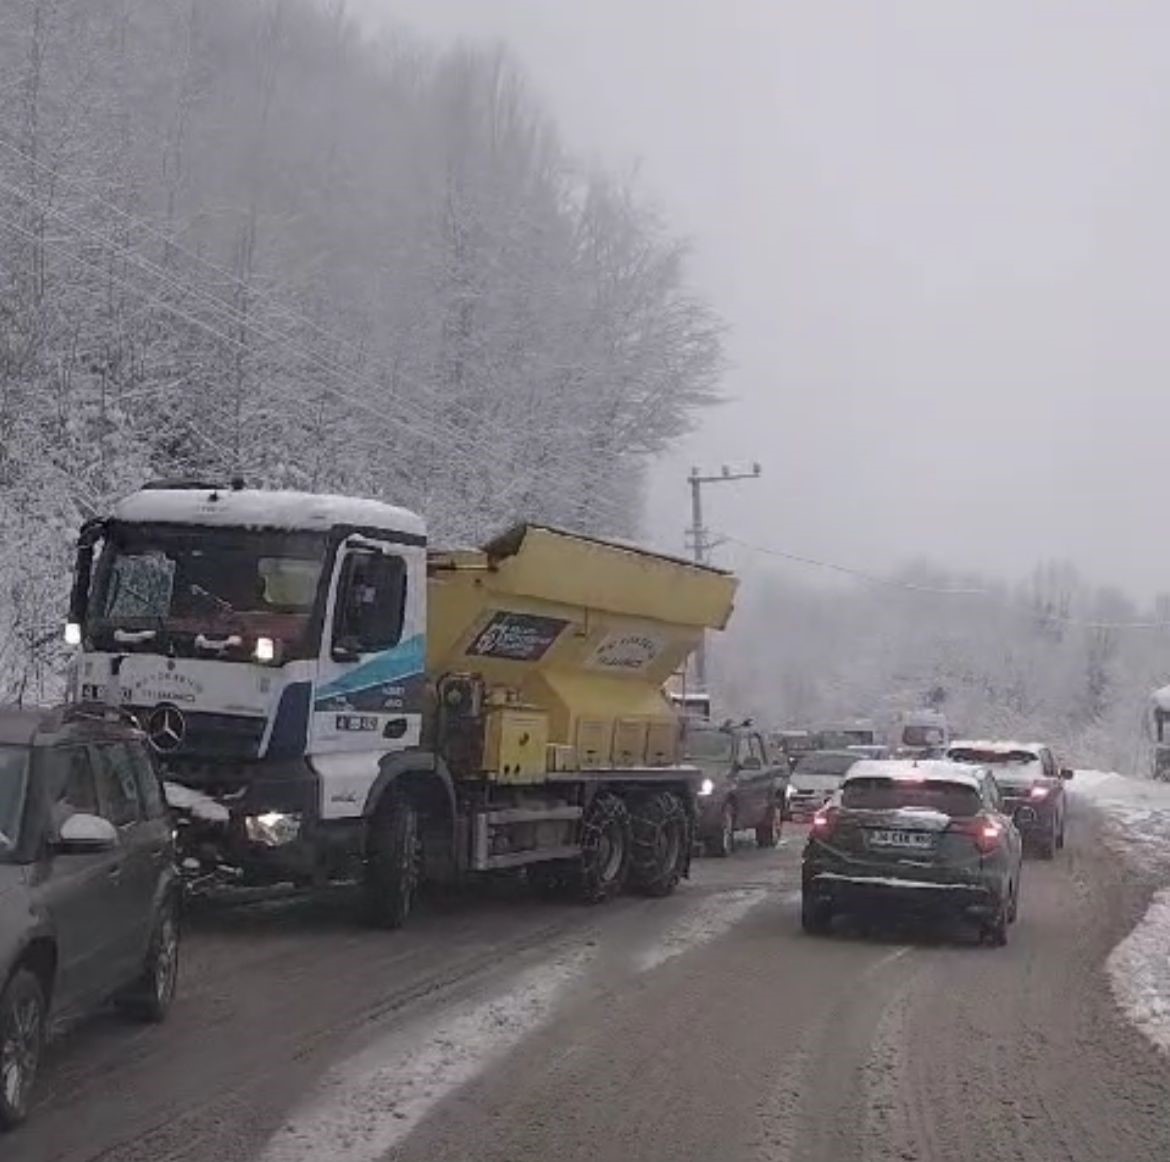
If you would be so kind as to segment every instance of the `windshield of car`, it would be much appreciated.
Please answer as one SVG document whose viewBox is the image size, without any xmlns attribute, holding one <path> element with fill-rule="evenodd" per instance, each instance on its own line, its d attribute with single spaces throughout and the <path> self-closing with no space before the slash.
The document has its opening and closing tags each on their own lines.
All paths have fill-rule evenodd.
<svg viewBox="0 0 1170 1162">
<path fill-rule="evenodd" d="M 955 817 L 967 817 L 977 814 L 982 804 L 978 792 L 970 786 L 945 780 L 929 779 L 921 781 L 866 776 L 847 779 L 842 788 L 841 806 L 848 809 L 891 810 L 908 808 L 931 809 Z"/>
<path fill-rule="evenodd" d="M 684 737 L 684 753 L 686 758 L 694 762 L 722 763 L 732 761 L 734 738 L 729 732 L 720 730 L 699 730 L 689 730 Z"/>
<path fill-rule="evenodd" d="M 103 549 L 96 572 L 87 630 L 108 645 L 160 647 L 159 634 L 171 645 L 193 645 L 196 636 L 217 641 L 240 633 L 275 637 L 291 650 L 304 636 L 316 599 L 327 546 L 323 534 L 273 530 L 130 525 L 114 528 Z M 134 634 L 151 635 L 134 642 Z"/>
<path fill-rule="evenodd" d="M 863 757 L 858 754 L 819 753 L 804 756 L 798 760 L 794 773 L 794 778 L 807 775 L 816 776 L 830 776 L 841 777 Z"/>
<path fill-rule="evenodd" d="M 28 750 L 22 747 L 0 745 L 0 860 L 15 847 L 19 838 L 20 823 L 24 807 L 26 789 Z"/>
</svg>

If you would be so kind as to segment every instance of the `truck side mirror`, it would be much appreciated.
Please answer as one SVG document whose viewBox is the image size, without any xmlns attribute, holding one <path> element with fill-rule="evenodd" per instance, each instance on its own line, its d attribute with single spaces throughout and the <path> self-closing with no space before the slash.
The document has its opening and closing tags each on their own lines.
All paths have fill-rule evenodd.
<svg viewBox="0 0 1170 1162">
<path fill-rule="evenodd" d="M 1064 780 L 1071 780 L 1074 776 L 1074 771 L 1070 768 L 1062 768 L 1060 771 L 1060 777 Z"/>
</svg>

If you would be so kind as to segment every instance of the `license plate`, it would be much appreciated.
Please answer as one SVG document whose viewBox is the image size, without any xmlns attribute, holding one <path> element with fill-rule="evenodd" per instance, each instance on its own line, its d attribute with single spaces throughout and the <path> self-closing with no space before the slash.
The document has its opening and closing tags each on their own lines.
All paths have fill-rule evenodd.
<svg viewBox="0 0 1170 1162">
<path fill-rule="evenodd" d="M 873 847 L 881 847 L 897 849 L 918 850 L 931 849 L 934 844 L 934 834 L 928 832 L 893 830 L 874 830 L 869 833 L 869 845 Z"/>
<path fill-rule="evenodd" d="M 338 714 L 336 718 L 336 729 L 343 732 L 372 731 L 378 730 L 378 717 L 370 716 L 346 714 Z"/>
</svg>

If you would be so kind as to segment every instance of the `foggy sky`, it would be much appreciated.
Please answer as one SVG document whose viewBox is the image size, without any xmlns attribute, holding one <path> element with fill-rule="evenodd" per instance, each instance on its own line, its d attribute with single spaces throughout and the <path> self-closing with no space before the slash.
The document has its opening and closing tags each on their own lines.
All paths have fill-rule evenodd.
<svg viewBox="0 0 1170 1162">
<path fill-rule="evenodd" d="M 688 518 L 687 467 L 762 461 L 762 481 L 710 489 L 709 525 L 743 540 L 878 570 L 918 555 L 1015 578 L 1044 557 L 1071 557 L 1091 579 L 1119 583 L 1144 596 L 1170 585 L 1165 447 L 1170 441 L 1170 329 L 1167 324 L 1170 193 L 1169 4 L 1126 0 L 839 2 L 831 0 L 352 0 L 357 11 L 397 18 L 429 37 L 500 38 L 516 49 L 575 151 L 620 169 L 639 163 L 642 184 L 695 246 L 692 279 L 731 323 L 729 403 L 704 418 L 702 430 L 656 470 L 647 532 L 676 548 Z M 729 545 L 721 558 L 747 570 L 760 561 Z"/>
</svg>

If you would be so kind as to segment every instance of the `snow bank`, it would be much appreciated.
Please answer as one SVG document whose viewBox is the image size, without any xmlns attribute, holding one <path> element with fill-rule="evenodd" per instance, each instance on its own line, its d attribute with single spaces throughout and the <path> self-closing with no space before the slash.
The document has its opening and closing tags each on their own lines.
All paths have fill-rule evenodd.
<svg viewBox="0 0 1170 1162">
<path fill-rule="evenodd" d="M 1124 1014 L 1158 1047 L 1170 1054 L 1170 887 L 1160 890 L 1135 928 L 1110 954 L 1106 966 L 1112 992 Z M 1170 784 L 1098 771 L 1077 771 L 1072 785 L 1078 793 L 1105 811 L 1109 827 L 1105 840 L 1130 862 L 1157 873 L 1170 874 Z"/>
<path fill-rule="evenodd" d="M 1166 1052 L 1170 1052 L 1170 888 L 1158 892 L 1140 923 L 1113 951 L 1107 961 L 1107 968 L 1114 996 L 1127 1016 L 1153 1043 Z"/>
</svg>

